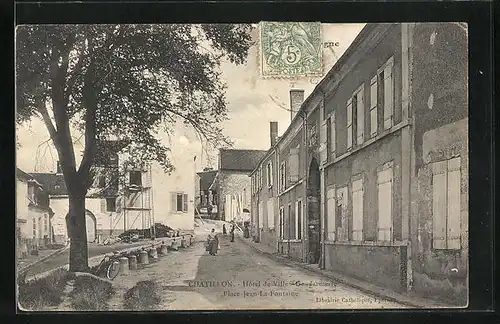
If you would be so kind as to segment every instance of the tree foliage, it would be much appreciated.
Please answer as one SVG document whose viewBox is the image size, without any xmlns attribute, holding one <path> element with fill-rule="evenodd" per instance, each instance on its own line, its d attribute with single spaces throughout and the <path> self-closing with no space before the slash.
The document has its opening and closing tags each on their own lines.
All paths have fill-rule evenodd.
<svg viewBox="0 0 500 324">
<path fill-rule="evenodd" d="M 70 269 L 81 270 L 87 267 L 85 219 L 85 197 L 94 179 L 93 165 L 100 159 L 106 160 L 105 153 L 121 150 L 130 158 L 130 163 L 156 160 L 168 171 L 173 167 L 168 158 L 169 147 L 158 137 L 160 129 L 171 134 L 175 124 L 180 121 L 194 128 L 205 142 L 215 147 L 231 144 L 218 125 L 227 118 L 225 92 L 226 86 L 223 81 L 220 66 L 224 59 L 235 64 L 244 64 L 251 42 L 250 25 L 217 24 L 213 25 L 45 25 L 19 26 L 16 30 L 16 94 L 17 122 L 20 124 L 36 116 L 43 120 L 57 151 L 69 194 L 69 210 L 68 229 L 71 240 L 70 257 Z M 80 164 L 76 165 L 72 134 L 75 129 L 83 134 L 85 146 Z M 119 139 L 116 149 L 104 149 L 102 144 L 113 138 Z"/>
</svg>

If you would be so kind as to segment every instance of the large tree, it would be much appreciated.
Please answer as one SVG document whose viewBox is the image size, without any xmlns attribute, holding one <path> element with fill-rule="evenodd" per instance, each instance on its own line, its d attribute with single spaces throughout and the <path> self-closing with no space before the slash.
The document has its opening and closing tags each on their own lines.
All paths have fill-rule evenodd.
<svg viewBox="0 0 500 324">
<path fill-rule="evenodd" d="M 158 130 L 171 131 L 176 121 L 181 120 L 195 129 L 208 143 L 217 146 L 227 142 L 218 124 L 226 118 L 225 85 L 221 78 L 220 64 L 224 59 L 238 65 L 244 63 L 251 43 L 250 26 L 226 24 L 178 25 L 51 25 L 19 26 L 16 30 L 16 94 L 17 122 L 21 123 L 35 117 L 42 119 L 56 148 L 69 195 L 69 213 L 68 226 L 70 241 L 70 271 L 87 271 L 88 261 L 85 216 L 85 197 L 92 182 L 92 169 L 99 152 L 99 144 L 112 136 L 125 140 L 129 156 L 141 161 L 159 161 L 166 170 L 173 168 L 167 156 L 169 148 L 158 138 Z M 84 149 L 81 161 L 77 166 L 72 138 L 72 129 L 82 133 L 84 138 Z"/>
</svg>

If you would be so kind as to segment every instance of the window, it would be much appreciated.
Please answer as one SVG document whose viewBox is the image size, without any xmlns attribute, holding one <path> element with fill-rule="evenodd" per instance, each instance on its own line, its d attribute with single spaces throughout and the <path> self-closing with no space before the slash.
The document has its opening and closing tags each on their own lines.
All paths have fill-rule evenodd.
<svg viewBox="0 0 500 324">
<path fill-rule="evenodd" d="M 363 179 L 359 179 L 352 182 L 352 195 L 353 213 L 352 236 L 353 241 L 363 241 L 363 215 L 364 211 L 363 206 Z"/>
<path fill-rule="evenodd" d="M 292 224 L 295 224 L 293 211 L 292 209 L 292 205 L 290 204 L 288 204 L 288 208 L 287 233 L 287 239 L 293 239 L 295 236 L 295 231 L 292 231 Z"/>
<path fill-rule="evenodd" d="M 372 137 L 376 136 L 378 129 L 378 92 L 377 90 L 378 84 L 377 80 L 378 76 L 377 75 L 372 78 L 370 88 L 370 137 Z"/>
<path fill-rule="evenodd" d="M 172 212 L 187 212 L 188 210 L 188 195 L 185 193 L 172 193 Z"/>
<path fill-rule="evenodd" d="M 296 183 L 299 179 L 299 155 L 300 149 L 298 148 L 291 148 L 289 154 L 289 161 L 288 165 L 289 165 L 288 171 L 289 181 L 291 184 Z"/>
<path fill-rule="evenodd" d="M 32 235 L 35 240 L 37 232 L 36 222 L 36 218 L 33 218 L 33 222 Z"/>
<path fill-rule="evenodd" d="M 393 121 L 394 99 L 394 92 L 393 69 L 393 58 L 391 57 L 384 65 L 381 69 L 382 71 L 379 73 L 382 85 L 383 91 L 383 97 L 384 125 L 384 129 L 388 129 L 393 126 Z"/>
<path fill-rule="evenodd" d="M 327 143 L 328 138 L 327 136 L 327 132 L 329 120 L 327 119 L 326 119 L 321 122 L 320 133 L 320 143 L 319 150 L 320 160 L 321 164 L 322 164 L 326 163 L 328 158 Z"/>
<path fill-rule="evenodd" d="M 326 209 L 327 217 L 327 236 L 328 240 L 333 241 L 335 240 L 336 228 L 336 209 L 335 188 L 334 188 L 327 190 L 327 211 Z"/>
<path fill-rule="evenodd" d="M 142 172 L 140 171 L 130 171 L 129 175 L 130 179 L 130 185 L 134 185 L 141 186 L 142 184 Z"/>
<path fill-rule="evenodd" d="M 274 202 L 272 198 L 267 201 L 267 211 L 268 225 L 268 229 L 272 229 L 275 227 L 274 220 Z"/>
<path fill-rule="evenodd" d="M 346 107 L 347 113 L 346 111 L 347 117 L 347 126 L 346 124 L 347 132 L 347 147 L 348 151 L 351 147 L 352 149 L 352 98 L 350 98 L 347 103 L 347 109 Z"/>
<path fill-rule="evenodd" d="M 44 215 L 44 233 L 48 233 L 48 215 Z"/>
<path fill-rule="evenodd" d="M 104 188 L 106 185 L 106 180 L 105 175 L 99 175 L 98 180 L 98 188 Z"/>
<path fill-rule="evenodd" d="M 330 154 L 332 157 L 333 158 L 335 157 L 336 149 L 336 137 L 335 118 L 335 112 L 333 112 L 330 118 Z"/>
<path fill-rule="evenodd" d="M 309 130 L 309 145 L 310 147 L 314 147 L 316 144 L 316 132 L 317 132 L 316 128 L 316 124 L 311 124 Z"/>
<path fill-rule="evenodd" d="M 356 144 L 359 145 L 363 143 L 364 139 L 364 120 L 365 122 L 364 113 L 364 83 L 357 91 L 354 96 L 355 96 L 356 100 Z"/>
<path fill-rule="evenodd" d="M 347 187 L 345 186 L 338 189 L 337 194 L 335 216 L 336 235 L 336 239 L 340 241 L 346 241 L 348 238 L 348 227 L 347 210 L 348 202 Z"/>
<path fill-rule="evenodd" d="M 295 224 L 295 238 L 299 240 L 303 239 L 302 238 L 302 202 L 303 201 L 299 200 L 296 202 L 295 209 L 296 213 Z"/>
<path fill-rule="evenodd" d="M 266 169 L 267 175 L 267 185 L 268 187 L 272 187 L 273 183 L 272 164 L 272 162 L 268 162 L 267 167 L 267 171 Z"/>
<path fill-rule="evenodd" d="M 115 212 L 116 210 L 116 198 L 106 198 L 106 211 L 109 212 Z"/>
<path fill-rule="evenodd" d="M 282 207 L 280 207 L 279 220 L 279 238 L 282 239 L 284 238 L 284 208 Z"/>
<path fill-rule="evenodd" d="M 286 172 L 285 166 L 285 162 L 282 162 L 280 168 L 280 191 L 284 191 L 285 189 L 285 170 Z"/>
<path fill-rule="evenodd" d="M 262 201 L 258 203 L 258 223 L 259 229 L 262 229 L 264 226 L 264 221 L 263 206 Z"/>
<path fill-rule="evenodd" d="M 392 176 L 393 178 L 392 168 L 388 168 L 379 172 L 378 173 L 377 183 L 378 193 L 378 241 L 392 241 L 392 221 Z"/>
<path fill-rule="evenodd" d="M 446 161 L 435 162 L 433 165 L 433 179 L 432 177 L 433 188 L 433 249 L 461 249 L 461 188 L 461 177 L 460 156 Z"/>
</svg>

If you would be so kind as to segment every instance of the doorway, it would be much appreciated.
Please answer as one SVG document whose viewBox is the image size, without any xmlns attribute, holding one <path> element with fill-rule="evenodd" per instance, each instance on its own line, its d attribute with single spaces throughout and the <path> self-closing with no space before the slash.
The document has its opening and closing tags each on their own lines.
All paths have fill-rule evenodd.
<svg viewBox="0 0 500 324">
<path fill-rule="evenodd" d="M 313 158 L 309 167 L 309 176 L 307 182 L 308 187 L 307 190 L 307 210 L 308 220 L 307 225 L 309 242 L 308 249 L 307 262 L 311 264 L 318 264 L 320 259 L 320 247 L 321 249 L 320 240 L 321 236 L 320 207 L 321 202 L 320 191 L 320 176 L 319 165 L 316 159 Z"/>
</svg>

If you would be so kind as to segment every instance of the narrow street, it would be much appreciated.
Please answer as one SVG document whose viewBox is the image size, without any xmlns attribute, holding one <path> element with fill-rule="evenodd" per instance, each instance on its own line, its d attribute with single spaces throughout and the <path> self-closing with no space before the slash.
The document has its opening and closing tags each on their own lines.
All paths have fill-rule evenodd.
<svg viewBox="0 0 500 324">
<path fill-rule="evenodd" d="M 303 269 L 286 266 L 258 253 L 241 241 L 230 242 L 229 237 L 221 236 L 221 249 L 217 256 L 209 256 L 202 243 L 198 243 L 186 250 L 167 257 L 169 261 L 162 260 L 155 265 L 148 267 L 147 276 L 139 280 L 150 279 L 154 276 L 162 287 L 162 309 L 323 309 L 397 308 L 405 308 L 406 306 L 367 295 L 355 289 L 337 283 Z M 138 275 L 143 277 L 142 271 L 138 271 Z"/>
</svg>

